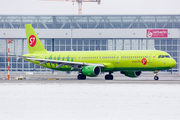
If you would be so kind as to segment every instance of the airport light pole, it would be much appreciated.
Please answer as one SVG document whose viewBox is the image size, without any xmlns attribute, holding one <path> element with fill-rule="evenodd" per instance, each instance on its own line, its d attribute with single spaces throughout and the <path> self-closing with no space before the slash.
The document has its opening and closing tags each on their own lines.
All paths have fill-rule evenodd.
<svg viewBox="0 0 180 120">
<path fill-rule="evenodd" d="M 180 75 L 180 66 L 178 66 L 179 73 L 177 74 Z M 178 29 L 179 31 L 179 41 L 180 39 L 180 29 Z M 179 55 L 178 57 L 180 57 L 180 53 L 178 51 Z M 180 60 L 179 63 L 180 65 Z"/>
<path fill-rule="evenodd" d="M 10 51 L 9 44 L 12 43 L 13 39 L 8 39 L 8 81 L 10 77 L 9 76 L 9 72 L 10 68 L 9 63 L 10 60 L 9 55 Z"/>
</svg>

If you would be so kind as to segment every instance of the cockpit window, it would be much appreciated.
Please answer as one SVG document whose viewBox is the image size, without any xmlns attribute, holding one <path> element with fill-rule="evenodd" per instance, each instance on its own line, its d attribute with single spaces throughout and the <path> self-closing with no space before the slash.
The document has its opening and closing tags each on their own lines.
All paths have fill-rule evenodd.
<svg viewBox="0 0 180 120">
<path fill-rule="evenodd" d="M 170 56 L 169 55 L 165 55 L 165 58 L 170 58 Z"/>
<path fill-rule="evenodd" d="M 170 56 L 168 55 L 159 55 L 158 58 L 170 58 Z"/>
</svg>

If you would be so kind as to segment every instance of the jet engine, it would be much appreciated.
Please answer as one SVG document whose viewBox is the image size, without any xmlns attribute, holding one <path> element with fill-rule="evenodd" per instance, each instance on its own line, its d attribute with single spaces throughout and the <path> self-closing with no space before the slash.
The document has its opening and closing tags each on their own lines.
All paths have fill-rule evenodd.
<svg viewBox="0 0 180 120">
<path fill-rule="evenodd" d="M 95 77 L 99 75 L 101 71 L 101 68 L 97 66 L 84 66 L 82 70 L 82 73 L 87 76 L 91 77 Z"/>
<path fill-rule="evenodd" d="M 141 75 L 141 71 L 121 71 L 121 74 L 124 74 L 125 76 L 135 78 Z"/>
</svg>

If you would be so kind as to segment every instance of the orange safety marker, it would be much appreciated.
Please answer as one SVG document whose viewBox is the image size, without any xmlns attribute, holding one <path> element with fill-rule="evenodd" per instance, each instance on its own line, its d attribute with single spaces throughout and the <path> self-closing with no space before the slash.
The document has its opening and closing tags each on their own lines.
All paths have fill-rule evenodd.
<svg viewBox="0 0 180 120">
<path fill-rule="evenodd" d="M 14 40 L 12 39 L 8 39 L 8 76 L 7 74 L 8 78 L 9 81 L 10 77 L 9 74 L 10 68 L 9 64 L 10 60 L 9 55 L 10 51 L 9 44 Z"/>
</svg>

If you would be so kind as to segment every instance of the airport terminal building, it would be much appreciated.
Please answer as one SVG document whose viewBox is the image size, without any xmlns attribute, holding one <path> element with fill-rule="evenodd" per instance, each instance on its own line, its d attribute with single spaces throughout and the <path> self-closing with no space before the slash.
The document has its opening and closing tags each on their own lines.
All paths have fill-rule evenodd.
<svg viewBox="0 0 180 120">
<path fill-rule="evenodd" d="M 26 37 L 25 33 L 24 24 L 31 24 L 35 30 L 41 41 L 45 47 L 49 51 L 71 51 L 71 39 L 72 41 L 72 49 L 75 51 L 92 51 L 99 50 L 103 51 L 110 50 L 160 50 L 168 52 L 177 62 L 177 66 L 173 68 L 173 72 L 179 72 L 180 50 L 180 15 L 0 15 L 0 72 L 8 72 L 8 57 L 6 56 L 8 53 L 8 39 L 13 39 L 13 41 L 10 45 L 10 55 L 20 55 L 27 54 L 28 52 Z M 33 64 L 28 62 L 21 59 L 11 58 L 10 61 L 10 71 L 17 72 L 22 72 L 22 73 L 35 71 L 39 73 L 50 72 L 51 74 L 51 70 Z M 170 72 L 170 70 L 166 70 L 165 72 Z"/>
</svg>

